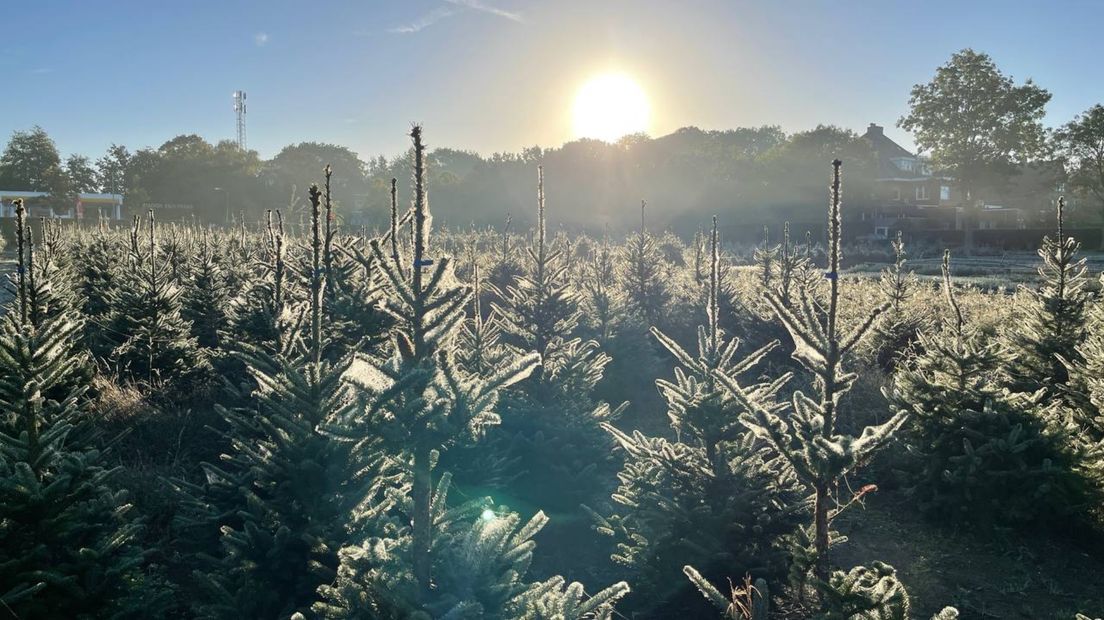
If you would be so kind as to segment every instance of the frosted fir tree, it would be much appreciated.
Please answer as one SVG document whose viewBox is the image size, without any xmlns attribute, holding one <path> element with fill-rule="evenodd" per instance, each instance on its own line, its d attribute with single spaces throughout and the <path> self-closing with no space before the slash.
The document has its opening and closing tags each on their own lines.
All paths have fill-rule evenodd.
<svg viewBox="0 0 1104 620">
<path fill-rule="evenodd" d="M 1075 415 L 1079 426 L 1084 431 L 1084 438 L 1090 442 L 1098 442 L 1104 439 L 1104 302 L 1099 299 L 1091 307 L 1088 316 L 1085 339 L 1077 348 L 1078 356 L 1074 361 L 1062 359 L 1071 376 L 1070 389 L 1066 394 L 1072 397 L 1073 404 L 1071 408 Z M 1104 275 L 1100 283 L 1104 288 Z"/>
<path fill-rule="evenodd" d="M 813 616 L 813 620 L 909 620 L 915 616 L 911 612 L 911 600 L 905 586 L 899 579 L 894 568 L 886 563 L 875 561 L 869 566 L 857 566 L 848 571 L 834 571 L 829 582 L 818 584 L 824 602 L 822 611 Z M 954 607 L 945 607 L 930 620 L 957 620 L 959 613 Z"/>
<path fill-rule="evenodd" d="M 553 250 L 547 242 L 543 178 L 543 168 L 538 167 L 538 198 L 537 229 L 533 247 L 525 250 L 526 262 L 523 273 L 504 289 L 495 290 L 502 303 L 493 305 L 502 318 L 502 327 L 507 341 L 520 349 L 531 349 L 540 354 L 545 365 L 570 343 L 569 335 L 575 332 L 580 319 L 579 296 L 567 277 L 567 265 L 562 252 Z"/>
<path fill-rule="evenodd" d="M 911 620 L 911 601 L 905 588 L 898 578 L 893 567 L 881 562 L 874 562 L 870 567 L 858 566 L 848 571 L 835 571 L 829 581 L 819 585 L 823 601 L 822 609 L 809 617 L 815 620 Z M 691 566 L 686 566 L 683 571 L 705 598 L 710 601 L 725 620 L 768 620 L 770 599 L 765 580 L 757 580 L 753 586 L 749 577 L 741 588 L 732 587 L 730 595 L 726 596 Z M 930 620 L 957 620 L 959 613 L 954 607 L 946 607 Z"/>
<path fill-rule="evenodd" d="M 332 168 L 328 165 L 321 170 L 325 183 L 320 190 L 320 267 L 326 280 L 323 319 L 329 327 L 329 336 L 322 355 L 332 361 L 350 352 L 378 348 L 384 343 L 390 322 L 386 314 L 379 309 L 383 288 L 383 278 L 373 256 L 363 248 L 363 239 L 343 238 L 338 235 L 336 210 L 331 193 Z M 295 298 L 309 296 L 312 273 L 312 250 L 292 243 L 292 251 L 285 268 Z"/>
<path fill-rule="evenodd" d="M 698 355 L 694 356 L 654 326 L 651 331 L 659 342 L 681 365 L 675 369 L 675 381 L 657 380 L 656 384 L 668 404 L 668 419 L 679 437 L 703 450 L 707 463 L 723 478 L 724 444 L 739 439 L 746 431 L 740 420 L 742 414 L 748 411 L 742 402 L 733 399 L 718 382 L 718 376 L 724 376 L 733 385 L 737 384 L 739 377 L 753 368 L 771 351 L 778 346 L 777 342 L 769 343 L 738 361 L 734 359 L 740 341 L 736 338 L 726 339 L 719 325 L 720 317 L 719 295 L 721 288 L 719 242 L 715 217 L 710 242 L 710 266 L 706 314 L 707 325 L 698 327 Z M 758 406 L 776 413 L 784 407 L 774 400 L 778 392 L 792 376 L 787 372 L 773 381 L 750 385 L 743 390 L 744 395 Z"/>
<path fill-rule="evenodd" d="M 589 257 L 582 266 L 579 285 L 583 292 L 582 305 L 585 309 L 583 320 L 603 345 L 610 344 L 621 325 L 626 302 L 624 293 L 617 285 L 617 266 L 615 253 L 608 239 L 604 238 L 590 253 Z"/>
<path fill-rule="evenodd" d="M 619 273 L 623 286 L 628 309 L 633 313 L 647 326 L 663 325 L 670 295 L 665 279 L 666 275 L 665 270 L 666 260 L 656 238 L 648 233 L 645 224 L 645 213 L 646 203 L 641 200 L 641 225 L 638 234 L 631 236 L 621 250 Z"/>
<path fill-rule="evenodd" d="M 269 210 L 266 215 L 266 226 L 263 235 L 263 259 L 257 262 L 254 272 L 240 294 L 232 301 L 230 316 L 230 331 L 246 344 L 262 347 L 269 352 L 275 352 L 280 348 L 281 336 L 288 328 L 293 319 L 289 315 L 289 307 L 294 298 L 289 292 L 290 282 L 287 256 L 288 246 L 282 212 Z"/>
<path fill-rule="evenodd" d="M 27 247 L 27 290 L 31 321 L 36 324 L 44 319 L 79 312 L 82 302 L 71 260 L 56 222 L 41 218 L 38 238 L 33 234 L 29 222 L 25 227 L 25 243 Z"/>
<path fill-rule="evenodd" d="M 769 589 L 766 581 L 758 578 L 752 585 L 750 576 L 746 577 L 743 585 L 738 587 L 730 585 L 730 593 L 725 595 L 691 565 L 683 566 L 683 572 L 704 598 L 711 603 L 725 620 L 769 620 L 770 598 Z"/>
<path fill-rule="evenodd" d="M 923 318 L 907 311 L 904 305 L 914 294 L 917 281 L 916 275 L 905 269 L 907 255 L 902 235 L 899 230 L 891 244 L 894 254 L 894 263 L 882 272 L 879 282 L 879 287 L 884 298 L 889 306 L 884 318 L 874 327 L 874 335 L 870 341 L 869 346 L 878 367 L 891 372 L 899 361 L 916 340 L 918 331 L 924 324 Z"/>
<path fill-rule="evenodd" d="M 996 522 L 1012 525 L 1069 523 L 1080 507 L 1096 500 L 1099 482 L 1085 465 L 1090 461 L 1066 418 L 1039 394 L 1014 393 L 1000 384 L 1001 370 L 1007 366 L 1007 358 L 997 342 L 966 322 L 954 293 L 948 252 L 944 254 L 943 283 L 946 305 L 941 329 L 920 332 L 920 351 L 894 378 L 891 399 L 898 409 L 913 415 L 904 437 L 908 453 L 902 464 L 912 473 L 909 490 L 921 510 L 937 518 L 988 525 Z"/>
<path fill-rule="evenodd" d="M 692 264 L 695 284 L 700 285 L 704 282 L 705 245 L 704 234 L 700 226 L 695 232 L 694 238 L 691 243 L 693 254 Z"/>
<path fill-rule="evenodd" d="M 16 228 L 18 260 L 15 277 L 8 277 L 5 288 L 12 298 L 19 302 L 19 308 L 26 310 L 26 320 L 29 325 L 38 327 L 57 321 L 74 321 L 83 330 L 83 322 L 79 309 L 81 304 L 72 273 L 58 256 L 57 239 L 52 237 L 47 219 L 40 220 L 45 232 L 39 238 L 42 242 L 37 242 L 25 213 L 21 220 L 17 214 Z M 68 394 L 75 392 L 82 394 L 80 405 L 84 405 L 84 393 L 91 385 L 96 369 L 81 335 L 76 338 L 66 337 L 57 341 L 48 352 L 68 361 L 62 372 L 51 373 L 48 385 L 40 386 L 45 400 L 63 401 Z M 0 381 L 5 387 L 0 387 L 18 395 L 24 388 L 21 384 L 26 378 L 19 375 L 10 376 L 11 383 Z M 33 361 L 34 351 L 12 351 L 11 354 L 27 363 L 41 364 L 43 360 Z"/>
<path fill-rule="evenodd" d="M 779 344 L 775 341 L 737 360 L 738 339 L 727 338 L 719 326 L 718 296 L 721 283 L 716 217 L 710 238 L 710 262 L 708 282 L 707 325 L 698 327 L 698 353 L 692 354 L 655 327 L 651 332 L 678 363 L 674 381 L 663 379 L 655 381 L 668 406 L 667 414 L 678 440 L 647 437 L 638 431 L 630 435 L 604 424 L 624 452 L 625 464 L 618 476 L 620 484 L 613 496 L 616 511 L 609 517 L 596 516 L 599 531 L 619 541 L 613 560 L 638 570 L 644 597 L 655 605 L 670 605 L 669 612 L 688 603 L 684 598 L 689 585 L 677 578 L 682 566 L 689 561 L 714 577 L 754 570 L 758 576 L 778 576 L 785 574 L 786 554 L 784 538 L 797 528 L 803 508 L 799 487 L 784 463 L 750 435 L 739 419 L 748 409 L 719 384 L 717 374 L 724 374 L 735 385 Z M 743 389 L 746 397 L 764 409 L 778 413 L 784 406 L 776 401 L 776 395 L 790 377 L 789 373 L 773 381 L 752 383 Z"/>
<path fill-rule="evenodd" d="M 580 293 L 580 308 L 584 311 L 580 320 L 580 334 L 584 337 L 594 339 L 611 360 L 603 370 L 602 379 L 595 388 L 595 395 L 613 400 L 622 395 L 652 392 L 653 378 L 663 371 L 656 344 L 635 314 L 629 310 L 627 297 L 619 279 L 619 253 L 607 236 L 592 244 L 580 262 L 576 285 Z"/>
<path fill-rule="evenodd" d="M 454 282 L 449 258 L 431 258 L 429 242 L 431 221 L 426 191 L 424 149 L 420 126 L 410 132 L 414 143 L 414 240 L 408 269 L 389 258 L 378 239 L 370 246 L 387 279 L 389 294 L 386 308 L 395 321 L 391 351 L 382 359 L 360 355 L 361 373 L 351 375 L 364 405 L 335 421 L 333 431 L 352 438 L 370 433 L 380 437 L 384 451 L 403 461 L 410 472 L 410 502 L 403 506 L 413 527 L 407 556 L 413 581 L 427 595 L 433 578 L 433 546 L 436 539 L 433 511 L 433 468 L 440 452 L 457 442 L 479 435 L 483 428 L 498 422 L 496 408 L 499 390 L 527 377 L 538 361 L 535 353 L 516 357 L 490 375 L 469 375 L 456 363 L 454 338 L 472 291 Z"/>
<path fill-rule="evenodd" d="M 772 289 L 775 285 L 776 273 L 782 249 L 780 245 L 770 246 L 769 227 L 763 226 L 763 239 L 753 252 L 753 260 L 756 266 L 760 286 L 764 289 Z"/>
<path fill-rule="evenodd" d="M 808 253 L 808 245 L 800 246 L 792 243 L 788 221 L 783 228 L 783 241 L 770 250 L 769 278 L 762 247 L 756 249 L 760 254 L 754 279 L 760 290 L 774 290 L 785 305 L 792 306 L 796 289 L 806 288 L 810 295 L 815 295 L 817 286 L 823 279 L 823 273 L 812 266 Z M 720 300 L 721 316 L 733 318 L 732 332 L 746 344 L 752 346 L 761 346 L 776 340 L 786 347 L 792 346 L 792 339 L 784 327 L 774 320 L 773 312 L 762 296 L 748 295 L 747 288 L 750 283 L 740 283 L 738 275 L 726 278 L 721 288 Z M 775 355 L 767 362 L 772 365 L 785 366 L 789 363 Z"/>
<path fill-rule="evenodd" d="M 894 567 L 881 562 L 874 562 L 870 567 L 858 566 L 847 572 L 835 571 L 828 583 L 818 584 L 822 599 L 822 611 L 815 616 L 816 620 L 910 620 L 911 602 L 906 589 L 897 577 Z"/>
<path fill-rule="evenodd" d="M 799 286 L 806 284 L 805 277 L 810 270 L 809 262 L 802 249 L 791 240 L 790 226 L 789 222 L 785 222 L 783 228 L 783 239 L 779 247 L 778 258 L 778 282 L 777 289 L 780 298 L 785 305 L 789 306 L 792 301 L 793 293 Z"/>
<path fill-rule="evenodd" d="M 625 406 L 614 408 L 595 402 L 591 395 L 610 359 L 593 340 L 583 341 L 577 334 L 581 314 L 579 293 L 569 280 L 563 251 L 551 249 L 546 239 L 543 169 L 538 167 L 537 224 L 534 246 L 525 250 L 526 264 L 512 285 L 495 293 L 502 302 L 492 305 L 498 315 L 504 342 L 516 352 L 536 351 L 541 363 L 529 378 L 504 394 L 501 431 L 513 444 L 526 472 L 518 492 L 525 494 L 540 493 L 537 503 L 562 502 L 567 507 L 586 499 L 600 482 L 594 474 L 608 458 L 610 443 L 600 428 L 601 423 L 616 418 Z"/>
<path fill-rule="evenodd" d="M 587 597 L 581 584 L 566 585 L 562 577 L 533 583 L 525 581 L 534 545 L 532 538 L 548 520 L 540 511 L 525 524 L 515 515 L 496 508 L 488 497 L 450 506 L 451 474 L 435 474 L 435 462 L 443 451 L 480 433 L 483 427 L 497 422 L 494 410 L 500 390 L 530 373 L 538 360 L 535 354 L 516 356 L 491 374 L 471 375 L 455 359 L 454 329 L 462 321 L 470 290 L 453 281 L 448 258 L 431 258 L 429 210 L 425 187 L 425 151 L 418 126 L 411 133 L 414 143 L 414 230 L 409 269 L 386 259 L 384 244 L 377 240 L 370 244 L 389 281 L 388 308 L 396 320 L 392 352 L 384 359 L 360 355 L 358 367 L 347 375 L 361 393 L 358 407 L 329 424 L 330 433 L 353 441 L 353 455 L 382 455 L 373 472 L 389 463 L 398 467 L 400 483 L 384 494 L 361 501 L 351 513 L 361 539 L 342 548 L 336 581 L 319 589 L 322 599 L 312 610 L 326 618 L 549 618 L 610 618 L 613 603 L 629 590 L 622 582 Z M 379 437 L 366 446 L 364 437 Z"/>
<path fill-rule="evenodd" d="M 827 307 L 823 309 L 812 299 L 808 288 L 799 289 L 795 308 L 786 307 L 776 292 L 767 292 L 765 296 L 778 319 L 786 328 L 795 343 L 794 358 L 814 376 L 816 395 L 811 397 L 798 390 L 793 394 L 791 411 L 784 417 L 757 402 L 751 393 L 725 373 L 713 372 L 716 379 L 746 411 L 740 420 L 759 437 L 765 440 L 785 459 L 804 486 L 813 494 L 814 510 L 811 531 L 813 574 L 820 582 L 827 582 L 830 575 L 829 549 L 831 542 L 830 523 L 836 512 L 832 509 L 837 484 L 842 477 L 885 445 L 906 420 L 907 412 L 899 412 L 884 423 L 865 427 L 858 436 L 842 434 L 838 431 L 840 398 L 850 389 L 857 376 L 844 367 L 886 307 L 880 307 L 845 330 L 839 315 L 841 244 L 841 162 L 835 159 L 828 217 L 828 265 L 824 276 L 829 282 Z"/>
<path fill-rule="evenodd" d="M 1021 292 L 1025 302 L 1015 312 L 1016 329 L 1006 330 L 1006 345 L 1011 354 L 1007 368 L 1008 382 L 1014 391 L 1033 392 L 1044 388 L 1050 395 L 1060 395 L 1069 378 L 1063 359 L 1076 364 L 1082 360 L 1077 348 L 1084 339 L 1088 306 L 1091 296 L 1085 287 L 1087 283 L 1085 258 L 1077 259 L 1079 244 L 1064 232 L 1064 214 L 1065 200 L 1063 196 L 1057 203 L 1057 229 L 1055 238 L 1045 237 L 1038 253 L 1044 263 L 1039 269 L 1041 284 L 1038 289 L 1024 288 Z"/>
<path fill-rule="evenodd" d="M 488 376 L 515 357 L 515 353 L 502 342 L 502 332 L 495 310 L 485 317 L 482 302 L 483 277 L 473 248 L 469 254 L 472 265 L 472 281 L 471 316 L 463 321 L 456 339 L 455 348 L 456 363 L 464 372 L 474 375 Z M 493 447 L 496 427 L 491 429 L 479 442 L 469 442 L 456 445 L 441 455 L 440 467 L 451 473 L 458 484 L 483 489 L 507 489 L 524 473 L 521 456 L 508 448 L 498 449 L 501 445 Z"/>
<path fill-rule="evenodd" d="M 536 545 L 532 539 L 549 521 L 542 511 L 523 525 L 516 513 L 499 514 L 489 508 L 480 509 L 480 500 L 449 508 L 450 476 L 443 474 L 432 497 L 430 512 L 434 524 L 433 563 L 434 573 L 432 589 L 424 589 L 413 576 L 409 564 L 413 539 L 400 528 L 390 535 L 370 538 L 364 544 L 341 549 L 341 562 L 336 583 L 319 588 L 323 599 L 312 608 L 319 616 L 336 620 L 353 617 L 378 619 L 435 618 L 484 618 L 490 620 L 611 620 L 615 603 L 630 591 L 623 581 L 588 596 L 582 583 L 568 583 L 559 575 L 544 581 L 525 581 Z"/>
<path fill-rule="evenodd" d="M 109 234 L 101 228 L 93 232 L 87 240 L 81 244 L 79 249 L 82 259 L 76 266 L 77 280 L 77 291 L 82 301 L 81 312 L 86 319 L 84 339 L 95 356 L 101 359 L 106 358 L 114 346 L 111 336 L 100 327 L 110 321 L 111 297 L 119 282 L 120 276 L 119 258 L 126 255 L 126 248 L 118 242 L 118 236 Z"/>
<path fill-rule="evenodd" d="M 210 231 L 204 230 L 200 236 L 199 247 L 190 263 L 181 298 L 181 317 L 191 324 L 190 332 L 199 346 L 209 349 L 218 348 L 222 342 L 220 336 L 229 326 L 228 308 L 230 300 L 230 293 L 217 251 L 213 247 Z"/>
<path fill-rule="evenodd" d="M 17 269 L 13 281 L 16 294 L 0 321 L 0 406 L 6 414 L 0 422 L 0 528 L 4 542 L 0 549 L 0 604 L 16 618 L 139 617 L 142 609 L 159 614 L 165 603 L 163 593 L 147 585 L 141 570 L 145 554 L 135 544 L 141 528 L 117 482 L 118 469 L 105 468 L 103 454 L 88 442 L 87 415 L 80 407 L 83 388 L 72 386 L 73 371 L 83 361 L 72 353 L 78 350 L 82 326 L 78 315 L 69 310 L 42 314 L 33 320 L 30 278 L 32 257 L 22 201 L 16 202 Z"/>
<path fill-rule="evenodd" d="M 325 425 L 348 414 L 354 404 L 344 378 L 352 360 L 349 355 L 332 362 L 323 358 L 331 327 L 324 322 L 325 277 L 319 189 L 313 185 L 308 192 L 311 206 L 310 265 L 303 338 L 296 329 L 284 336 L 288 341 L 277 355 L 249 346 L 238 354 L 257 387 L 250 406 L 239 409 L 219 409 L 228 425 L 224 434 L 230 449 L 217 464 L 204 464 L 205 485 L 178 483 L 193 510 L 182 526 L 220 532 L 221 561 L 210 562 L 196 574 L 211 596 L 196 611 L 210 617 L 286 617 L 296 612 L 306 613 L 317 599 L 317 588 L 334 580 L 338 564 L 337 550 L 344 541 L 344 514 L 360 498 L 375 495 L 382 480 L 365 480 L 352 474 L 348 460 L 349 446 L 323 431 Z"/>
<path fill-rule="evenodd" d="M 109 330 L 119 340 L 109 359 L 123 379 L 166 386 L 166 396 L 190 394 L 193 382 L 209 367 L 200 353 L 189 324 L 182 316 L 181 289 L 172 280 L 168 264 L 159 258 L 154 218 L 151 210 L 148 215 L 148 233 L 142 244 L 134 234 L 129 268 L 122 273 L 118 289 L 114 290 L 111 298 L 112 314 Z"/>
<path fill-rule="evenodd" d="M 519 251 L 518 240 L 512 231 L 513 223 L 512 217 L 508 212 L 504 218 L 502 226 L 497 236 L 493 252 L 493 261 L 487 276 L 488 284 L 495 289 L 503 291 L 514 284 L 517 278 L 522 275 L 522 266 L 517 259 Z"/>
<path fill-rule="evenodd" d="M 493 311 L 485 317 L 482 301 L 483 280 L 478 261 L 473 250 L 470 256 L 472 271 L 471 317 L 463 322 L 457 341 L 457 360 L 470 373 L 480 375 L 488 374 L 510 358 L 510 353 L 502 342 L 502 330 Z"/>
</svg>

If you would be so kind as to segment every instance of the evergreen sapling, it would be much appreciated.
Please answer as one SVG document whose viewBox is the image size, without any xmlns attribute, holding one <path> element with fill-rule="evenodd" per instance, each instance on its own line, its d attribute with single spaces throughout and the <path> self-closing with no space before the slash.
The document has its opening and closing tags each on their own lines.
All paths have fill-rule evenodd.
<svg viewBox="0 0 1104 620">
<path fill-rule="evenodd" d="M 834 160 L 828 220 L 828 268 L 824 275 L 829 282 L 827 308 L 822 311 L 812 298 L 808 288 L 800 288 L 793 308 L 785 306 L 776 291 L 768 291 L 765 296 L 778 319 L 791 335 L 795 344 L 794 358 L 815 377 L 816 399 L 794 391 L 791 411 L 784 417 L 759 403 L 752 395 L 725 373 L 714 372 L 716 379 L 746 411 L 740 420 L 759 437 L 766 440 L 790 465 L 800 481 L 813 494 L 814 510 L 811 533 L 813 573 L 819 582 L 827 582 L 830 575 L 829 549 L 831 542 L 830 523 L 835 514 L 831 506 L 836 486 L 843 476 L 867 459 L 887 442 L 906 419 L 907 412 L 899 412 L 883 423 L 865 427 L 859 436 L 838 433 L 840 399 L 852 386 L 857 376 L 843 368 L 885 308 L 880 306 L 862 321 L 845 330 L 839 318 L 841 243 L 841 161 Z"/>
</svg>

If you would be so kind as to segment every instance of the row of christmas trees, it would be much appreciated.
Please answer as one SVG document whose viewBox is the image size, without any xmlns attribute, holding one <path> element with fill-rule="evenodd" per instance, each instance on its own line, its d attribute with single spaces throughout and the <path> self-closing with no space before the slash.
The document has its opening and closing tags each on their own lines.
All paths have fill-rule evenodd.
<svg viewBox="0 0 1104 620">
<path fill-rule="evenodd" d="M 543 179 L 538 174 L 537 227 L 525 248 L 513 236 L 453 235 L 433 244 L 421 130 L 414 128 L 412 208 L 401 214 L 392 182 L 391 226 L 375 239 L 339 234 L 328 182 L 309 191 L 309 216 L 299 236 L 288 235 L 277 211 L 260 232 L 157 228 L 151 215 L 124 236 L 107 230 L 72 235 L 44 222 L 38 244 L 20 211 L 17 270 L 0 340 L 5 420 L 2 451 L 3 603 L 22 617 L 185 615 L 211 617 L 607 618 L 629 589 L 623 582 L 591 594 L 563 577 L 529 578 L 536 536 L 548 520 L 539 510 L 528 521 L 475 490 L 561 511 L 585 502 L 599 532 L 615 539 L 614 560 L 632 569 L 636 608 L 675 614 L 693 584 L 729 618 L 762 617 L 771 600 L 830 617 L 908 617 L 908 597 L 891 567 L 881 564 L 832 572 L 830 548 L 845 539 L 831 530 L 834 519 L 873 488 L 843 492 L 846 475 L 879 470 L 877 452 L 892 440 L 907 446 L 902 477 L 923 510 L 984 523 L 1087 523 L 1100 501 L 1104 350 L 1104 305 L 1092 300 L 1075 242 L 1061 232 L 1043 245 L 1042 288 L 1023 292 L 1016 328 L 990 335 L 967 319 L 945 262 L 943 315 L 933 322 L 908 309 L 921 286 L 905 272 L 903 243 L 880 284 L 880 297 L 860 315 L 844 292 L 862 284 L 840 274 L 841 168 L 834 163 L 825 269 L 814 267 L 811 242 L 762 247 L 752 295 L 722 258 L 716 225 L 690 247 L 680 286 L 667 245 L 643 227 L 620 248 L 547 235 Z M 169 481 L 174 500 L 171 553 L 152 548 L 127 500 L 109 451 L 122 440 L 95 423 L 103 378 L 140 387 L 157 407 L 213 407 L 217 459 Z M 603 382 L 610 370 L 650 380 L 661 363 L 655 343 L 677 364 L 673 378 L 657 381 L 674 437 L 650 436 L 598 394 L 624 395 Z M 860 356 L 882 360 L 893 372 L 887 416 L 864 423 L 846 405 Z M 711 584 L 747 574 L 758 579 L 724 596 Z M 688 317 L 701 316 L 696 353 L 686 346 Z M 442 248 L 467 257 L 465 286 Z M 738 357 L 739 336 L 757 346 Z M 183 609 L 172 594 L 189 594 Z"/>
</svg>

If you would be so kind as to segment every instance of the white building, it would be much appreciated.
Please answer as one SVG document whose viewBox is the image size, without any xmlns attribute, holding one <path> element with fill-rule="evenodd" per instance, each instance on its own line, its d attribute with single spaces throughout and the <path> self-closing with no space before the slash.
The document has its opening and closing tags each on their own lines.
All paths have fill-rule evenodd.
<svg viewBox="0 0 1104 620">
<path fill-rule="evenodd" d="M 50 195 L 45 192 L 0 190 L 0 218 L 15 218 L 15 209 L 11 201 L 17 198 L 22 198 L 30 216 L 64 219 L 98 219 L 102 217 L 113 220 L 122 220 L 122 212 L 123 196 L 119 194 L 81 193 L 76 196 L 72 205 L 66 209 L 59 209 L 45 203 L 44 199 Z"/>
</svg>

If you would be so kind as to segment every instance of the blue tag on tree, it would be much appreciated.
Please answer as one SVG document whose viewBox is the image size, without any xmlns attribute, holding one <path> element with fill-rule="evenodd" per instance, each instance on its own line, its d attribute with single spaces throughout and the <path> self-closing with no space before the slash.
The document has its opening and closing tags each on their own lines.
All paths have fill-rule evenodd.
<svg viewBox="0 0 1104 620">
<path fill-rule="evenodd" d="M 434 261 L 431 259 L 424 259 L 415 262 L 415 267 L 421 267 L 428 266 L 432 265 Z"/>
<path fill-rule="evenodd" d="M 825 272 L 824 275 L 825 278 L 831 280 L 836 280 L 838 277 L 837 272 L 832 271 L 834 272 Z"/>
</svg>

